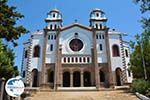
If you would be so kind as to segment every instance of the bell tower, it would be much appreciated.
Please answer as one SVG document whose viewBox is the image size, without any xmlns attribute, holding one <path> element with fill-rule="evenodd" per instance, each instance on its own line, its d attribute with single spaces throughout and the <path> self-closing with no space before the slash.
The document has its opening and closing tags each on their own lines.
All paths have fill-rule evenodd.
<svg viewBox="0 0 150 100">
<path fill-rule="evenodd" d="M 101 10 L 97 8 L 93 10 L 90 14 L 90 27 L 93 27 L 95 29 L 105 29 L 106 27 L 107 18 L 105 17 L 105 13 Z"/>
<path fill-rule="evenodd" d="M 47 26 L 46 27 L 51 30 L 55 30 L 62 27 L 62 15 L 58 9 L 54 9 L 50 11 L 47 15 L 48 15 L 46 19 L 45 18 L 45 22 L 47 23 Z"/>
</svg>

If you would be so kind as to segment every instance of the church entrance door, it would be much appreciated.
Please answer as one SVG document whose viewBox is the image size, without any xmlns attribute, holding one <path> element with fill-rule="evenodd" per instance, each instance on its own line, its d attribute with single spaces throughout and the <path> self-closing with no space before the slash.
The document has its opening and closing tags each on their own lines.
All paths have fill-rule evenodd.
<svg viewBox="0 0 150 100">
<path fill-rule="evenodd" d="M 63 75 L 63 87 L 70 87 L 70 73 L 68 72 L 64 72 Z"/>
<path fill-rule="evenodd" d="M 116 70 L 116 82 L 117 84 L 115 85 L 120 86 L 121 86 L 121 70 L 122 69 L 118 68 Z"/>
<path fill-rule="evenodd" d="M 84 72 L 84 86 L 86 87 L 91 86 L 91 76 L 90 72 L 86 72 L 88 71 Z"/>
<path fill-rule="evenodd" d="M 73 73 L 73 86 L 76 87 L 80 87 L 81 83 L 80 85 L 80 72 L 76 71 Z"/>
</svg>

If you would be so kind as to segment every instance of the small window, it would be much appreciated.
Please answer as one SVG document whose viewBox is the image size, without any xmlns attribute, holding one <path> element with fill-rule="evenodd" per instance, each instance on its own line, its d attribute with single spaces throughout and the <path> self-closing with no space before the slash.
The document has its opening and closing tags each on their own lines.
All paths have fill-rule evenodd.
<svg viewBox="0 0 150 100">
<path fill-rule="evenodd" d="M 53 26 L 51 23 L 50 28 L 52 31 Z"/>
<path fill-rule="evenodd" d="M 76 37 L 78 34 L 79 33 L 75 33 Z"/>
<path fill-rule="evenodd" d="M 98 39 L 98 35 L 96 35 L 96 39 Z"/>
<path fill-rule="evenodd" d="M 99 17 L 99 13 L 96 13 L 96 16 Z"/>
<path fill-rule="evenodd" d="M 102 36 L 103 40 L 104 38 L 104 33 Z"/>
<path fill-rule="evenodd" d="M 95 23 L 96 29 L 98 29 L 98 25 L 96 24 Z"/>
<path fill-rule="evenodd" d="M 99 48 L 101 52 L 103 48 L 102 49 L 102 44 L 99 44 Z"/>
<path fill-rule="evenodd" d="M 28 51 L 26 49 L 25 52 L 25 58 L 27 58 Z"/>
<path fill-rule="evenodd" d="M 40 47 L 41 46 L 37 45 L 34 47 L 33 56 L 34 57 L 40 57 Z"/>
<path fill-rule="evenodd" d="M 113 57 L 117 57 L 120 56 L 119 50 L 119 46 L 117 45 L 113 45 L 112 47 L 112 51 Z"/>
<path fill-rule="evenodd" d="M 75 60 L 76 58 L 76 62 L 78 62 L 78 58 L 76 56 Z"/>
<path fill-rule="evenodd" d="M 74 58 L 72 56 L 72 62 L 74 62 Z"/>
<path fill-rule="evenodd" d="M 55 23 L 55 28 L 53 29 L 57 29 L 57 25 Z"/>
<path fill-rule="evenodd" d="M 128 76 L 131 77 L 131 73 L 129 69 L 128 72 Z"/>
<path fill-rule="evenodd" d="M 82 58 L 80 56 L 79 61 L 82 62 Z"/>
<path fill-rule="evenodd" d="M 54 39 L 56 39 L 56 35 L 54 35 Z"/>
<path fill-rule="evenodd" d="M 50 40 L 50 35 L 48 35 L 48 40 Z"/>
<path fill-rule="evenodd" d="M 87 58 L 87 62 L 89 63 L 90 62 L 90 58 L 88 56 Z"/>
<path fill-rule="evenodd" d="M 53 40 L 53 35 L 51 35 L 51 40 Z"/>
<path fill-rule="evenodd" d="M 102 24 L 100 24 L 100 29 L 102 29 Z"/>
<path fill-rule="evenodd" d="M 84 56 L 83 61 L 84 62 L 86 62 L 86 58 Z"/>
<path fill-rule="evenodd" d="M 55 18 L 55 14 L 53 14 L 53 18 Z"/>
<path fill-rule="evenodd" d="M 101 39 L 101 34 L 99 34 L 99 39 Z"/>
<path fill-rule="evenodd" d="M 63 60 L 64 60 L 65 63 L 66 61 L 66 57 L 65 56 Z"/>
<path fill-rule="evenodd" d="M 22 76 L 24 79 L 25 75 L 25 71 L 23 71 L 23 74 Z"/>
<path fill-rule="evenodd" d="M 125 53 L 126 57 L 128 57 L 128 50 L 126 48 Z"/>
<path fill-rule="evenodd" d="M 50 47 L 50 51 L 53 51 L 53 44 L 51 44 Z"/>
<path fill-rule="evenodd" d="M 68 57 L 68 62 L 70 62 L 70 57 Z"/>
</svg>

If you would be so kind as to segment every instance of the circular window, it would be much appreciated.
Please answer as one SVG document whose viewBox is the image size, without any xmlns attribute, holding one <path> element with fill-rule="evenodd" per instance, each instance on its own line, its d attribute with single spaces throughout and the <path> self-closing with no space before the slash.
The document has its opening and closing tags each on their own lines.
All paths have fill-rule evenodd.
<svg viewBox="0 0 150 100">
<path fill-rule="evenodd" d="M 70 41 L 69 45 L 71 49 L 71 50 L 76 51 L 80 51 L 83 47 L 83 42 L 79 39 L 74 39 Z"/>
</svg>

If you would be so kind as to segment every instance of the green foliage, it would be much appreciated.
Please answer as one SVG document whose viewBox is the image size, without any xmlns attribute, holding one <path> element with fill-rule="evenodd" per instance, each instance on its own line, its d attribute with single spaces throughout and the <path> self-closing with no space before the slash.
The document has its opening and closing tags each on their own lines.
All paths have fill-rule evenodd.
<svg viewBox="0 0 150 100">
<path fill-rule="evenodd" d="M 147 92 L 150 87 L 150 82 L 148 81 L 143 80 L 145 79 L 137 79 L 139 80 L 134 80 L 131 86 L 131 91 L 134 92 L 138 92 L 145 95 L 147 93 L 149 92 Z"/>
<path fill-rule="evenodd" d="M 143 18 L 142 17 L 141 23 L 142 21 L 144 31 L 143 33 L 139 35 L 138 33 L 135 37 L 136 39 L 136 41 L 132 41 L 130 46 L 133 50 L 132 54 L 131 55 L 130 63 L 131 67 L 130 69 L 132 70 L 133 74 L 134 77 L 137 78 L 144 78 L 144 69 L 143 65 L 144 63 L 142 62 L 144 58 L 146 70 L 146 73 L 148 78 L 150 81 L 150 19 L 149 17 L 145 18 L 147 17 Z M 141 7 L 141 11 L 142 13 L 149 12 L 150 10 L 150 0 L 136 0 L 135 1 L 138 5 L 139 3 Z"/>
<path fill-rule="evenodd" d="M 141 8 L 142 9 L 140 9 L 142 13 L 146 12 L 146 11 L 150 10 L 150 0 L 134 0 L 135 3 L 139 3 Z"/>
<path fill-rule="evenodd" d="M 16 23 L 19 19 L 25 17 L 22 14 L 16 11 L 16 7 L 12 6 L 11 7 L 7 5 L 8 0 L 0 0 L 0 38 L 2 38 L 13 43 L 15 47 L 17 45 L 16 40 L 22 35 L 20 34 L 24 34 L 28 32 L 23 26 L 16 26 Z"/>
<path fill-rule="evenodd" d="M 14 62 L 13 61 L 15 56 L 14 55 L 13 51 L 3 44 L 1 40 L 0 41 L 0 78 L 4 77 L 5 78 L 7 79 L 12 77 L 13 76 L 19 75 L 18 74 L 17 67 L 14 67 Z"/>
</svg>

